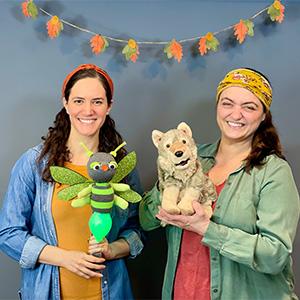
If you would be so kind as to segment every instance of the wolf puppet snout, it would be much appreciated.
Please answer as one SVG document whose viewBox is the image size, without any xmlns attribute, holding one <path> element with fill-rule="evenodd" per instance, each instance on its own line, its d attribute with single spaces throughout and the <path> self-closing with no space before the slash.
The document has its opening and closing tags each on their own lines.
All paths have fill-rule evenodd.
<svg viewBox="0 0 300 300">
<path fill-rule="evenodd" d="M 183 155 L 183 151 L 176 151 L 175 154 L 176 157 L 181 157 Z"/>
</svg>

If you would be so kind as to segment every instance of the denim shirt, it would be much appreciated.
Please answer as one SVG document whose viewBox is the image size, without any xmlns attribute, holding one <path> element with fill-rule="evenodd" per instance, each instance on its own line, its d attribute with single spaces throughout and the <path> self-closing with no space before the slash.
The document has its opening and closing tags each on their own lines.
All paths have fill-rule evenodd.
<svg viewBox="0 0 300 300">
<path fill-rule="evenodd" d="M 288 163 L 275 155 L 271 155 L 266 158 L 266 163 L 260 168 L 253 168 L 250 174 L 242 166 L 230 174 L 218 198 L 215 209 L 207 230 L 203 237 L 202 242 L 210 248 L 210 300 L 269 300 L 298 299 L 294 292 L 294 279 L 291 254 L 300 212 L 299 194 Z M 162 294 L 162 300 L 173 299 L 173 291 L 182 238 L 182 229 L 168 224 L 166 231 L 168 250 L 168 254 Z M 160 226 L 160 222 L 156 217 L 160 203 L 160 193 L 156 185 L 152 190 L 146 194 L 140 205 L 140 222 L 144 230 L 152 230 Z M 214 164 L 218 143 L 199 146 L 198 151 L 204 173 L 208 172 Z"/>
<path fill-rule="evenodd" d="M 35 299 L 39 300 L 60 299 L 59 271 L 57 266 L 39 263 L 38 258 L 41 251 L 47 245 L 57 246 L 57 240 L 55 228 L 51 212 L 51 203 L 54 184 L 43 181 L 41 177 L 41 171 L 45 167 L 46 159 L 39 165 L 35 162 L 42 149 L 42 143 L 24 153 L 15 164 L 12 170 L 7 191 L 2 209 L 0 213 L 0 249 L 13 259 L 19 262 L 22 272 L 22 286 L 19 293 L 22 299 Z M 138 206 L 130 203 L 128 208 L 124 210 L 114 206 L 112 213 L 113 226 L 107 237 L 109 242 L 123 237 L 130 245 L 130 257 L 134 257 L 140 253 L 143 247 L 140 227 L 138 221 Z M 129 278 L 124 259 L 117 259 L 106 262 L 106 266 L 102 281 L 102 299 L 133 299 Z M 127 178 L 131 188 L 141 194 L 142 190 L 137 172 L 134 170 Z"/>
</svg>

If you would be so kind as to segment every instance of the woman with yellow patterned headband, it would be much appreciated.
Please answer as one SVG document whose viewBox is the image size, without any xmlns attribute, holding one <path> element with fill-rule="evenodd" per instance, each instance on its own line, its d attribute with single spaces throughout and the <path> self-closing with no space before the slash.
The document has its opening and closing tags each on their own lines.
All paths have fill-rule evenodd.
<svg viewBox="0 0 300 300">
<path fill-rule="evenodd" d="M 55 121 L 40 145 L 30 149 L 19 159 L 13 169 L 0 218 L 0 249 L 15 260 L 19 262 L 22 268 L 22 278 L 21 299 L 31 300 L 87 299 L 91 300 L 108 299 L 132 299 L 133 297 L 124 258 L 129 256 L 133 258 L 141 252 L 143 244 L 138 218 L 138 205 L 131 203 L 125 211 L 114 206 L 112 211 L 113 227 L 102 243 L 96 243 L 90 236 L 88 222 L 92 212 L 89 205 L 73 209 L 70 201 L 58 200 L 58 192 L 63 186 L 53 182 L 49 170 L 51 165 L 64 166 L 86 177 L 88 172 L 86 165 L 89 159 L 80 143 L 82 142 L 93 152 L 103 151 L 108 153 L 116 149 L 123 141 L 115 127 L 115 123 L 109 114 L 112 108 L 114 87 L 112 79 L 103 69 L 91 64 L 84 64 L 74 69 L 65 79 L 62 88 L 62 108 L 56 116 Z M 125 179 L 137 192 L 142 193 L 138 174 L 134 171 Z M 123 147 L 117 153 L 117 162 L 127 154 Z M 97 257 L 91 254 L 101 251 L 102 257 Z"/>
<path fill-rule="evenodd" d="M 270 107 L 272 100 L 272 87 L 264 75 L 252 69 L 243 68 L 230 71 L 218 85 L 216 100 L 216 109 L 217 121 L 221 135 L 220 140 L 214 144 L 200 146 L 198 152 L 201 158 L 203 168 L 215 185 L 218 197 L 213 206 L 214 212 L 212 217 L 207 216 L 199 201 L 194 201 L 193 206 L 195 213 L 190 216 L 168 214 L 165 210 L 158 208 L 160 204 L 159 192 L 155 186 L 145 197 L 140 205 L 140 218 L 143 229 L 150 230 L 160 226 L 161 220 L 170 225 L 166 227 L 168 239 L 168 257 L 163 288 L 163 299 L 240 300 L 271 300 L 298 299 L 294 292 L 294 283 L 291 254 L 299 216 L 299 195 L 289 166 L 283 155 L 278 134 L 272 122 Z"/>
</svg>

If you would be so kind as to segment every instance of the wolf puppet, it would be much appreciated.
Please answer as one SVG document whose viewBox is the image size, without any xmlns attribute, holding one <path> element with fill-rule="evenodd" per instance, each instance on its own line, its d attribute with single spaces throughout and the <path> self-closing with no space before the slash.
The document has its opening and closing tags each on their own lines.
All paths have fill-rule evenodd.
<svg viewBox="0 0 300 300">
<path fill-rule="evenodd" d="M 172 129 L 164 133 L 157 130 L 153 130 L 152 135 L 153 144 L 158 148 L 158 157 L 157 161 L 159 185 L 162 207 L 164 209 L 171 214 L 177 214 L 190 215 L 194 213 L 191 201 L 196 200 L 203 204 L 208 215 L 211 216 L 212 212 L 211 204 L 216 198 L 216 192 L 213 184 L 207 176 L 203 173 L 200 161 L 197 156 L 197 147 L 192 137 L 192 132 L 190 128 L 186 123 L 183 122 L 178 125 L 177 129 Z"/>
</svg>

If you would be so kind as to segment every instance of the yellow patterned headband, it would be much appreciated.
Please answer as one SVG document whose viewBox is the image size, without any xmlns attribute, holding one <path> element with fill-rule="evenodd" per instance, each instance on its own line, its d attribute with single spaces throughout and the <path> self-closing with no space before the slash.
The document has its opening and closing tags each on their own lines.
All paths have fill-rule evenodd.
<svg viewBox="0 0 300 300">
<path fill-rule="evenodd" d="M 216 99 L 219 100 L 219 97 L 222 91 L 229 87 L 236 86 L 241 87 L 247 89 L 255 95 L 263 104 L 268 111 L 272 101 L 272 89 L 269 82 L 260 74 L 252 70 L 242 68 L 240 69 L 236 69 L 229 72 L 219 84 L 217 90 L 217 94 Z"/>
</svg>

